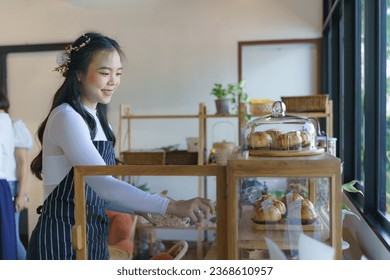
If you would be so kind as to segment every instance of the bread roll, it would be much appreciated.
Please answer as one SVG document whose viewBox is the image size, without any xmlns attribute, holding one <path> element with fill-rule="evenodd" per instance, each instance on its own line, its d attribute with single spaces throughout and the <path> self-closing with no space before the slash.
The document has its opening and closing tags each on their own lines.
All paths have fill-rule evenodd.
<svg viewBox="0 0 390 280">
<path fill-rule="evenodd" d="M 271 148 L 273 149 L 277 149 L 277 139 L 280 134 L 282 134 L 280 130 L 275 129 L 272 129 L 265 131 L 271 136 L 272 140 Z"/>
<path fill-rule="evenodd" d="M 249 148 L 254 149 L 270 149 L 272 141 L 272 139 L 270 135 L 268 133 L 264 132 L 255 132 L 252 134 L 248 135 L 247 140 L 246 138 L 247 145 Z"/>
<path fill-rule="evenodd" d="M 293 191 L 288 193 L 282 197 L 281 202 L 283 202 L 287 207 L 288 208 L 290 203 L 296 200 L 303 200 L 304 198 L 297 192 Z"/>
<path fill-rule="evenodd" d="M 311 141 L 310 133 L 307 131 L 303 131 L 301 132 L 302 142 L 302 148 L 305 148 L 310 146 L 311 142 L 310 139 Z"/>
<path fill-rule="evenodd" d="M 286 212 L 286 208 L 285 204 L 277 199 L 273 196 L 269 194 L 265 195 L 263 195 L 260 199 L 255 202 L 254 206 L 257 208 L 267 207 L 269 203 L 273 203 L 271 204 L 276 207 L 280 212 L 282 216 L 285 216 Z"/>
<path fill-rule="evenodd" d="M 275 223 L 279 222 L 282 218 L 282 215 L 276 206 L 269 206 L 267 207 L 254 208 L 254 210 L 252 213 L 252 221 L 256 223 Z"/>
<path fill-rule="evenodd" d="M 291 131 L 293 132 L 283 133 L 285 134 L 280 134 L 277 139 L 276 148 L 279 150 L 298 150 L 302 148 L 302 139 L 300 131 Z"/>
<path fill-rule="evenodd" d="M 314 222 L 318 217 L 317 213 L 312 202 L 308 199 L 304 199 L 302 200 L 297 200 L 290 204 L 290 206 L 288 210 L 288 219 L 295 220 L 299 220 L 303 224 L 310 224 Z"/>
</svg>

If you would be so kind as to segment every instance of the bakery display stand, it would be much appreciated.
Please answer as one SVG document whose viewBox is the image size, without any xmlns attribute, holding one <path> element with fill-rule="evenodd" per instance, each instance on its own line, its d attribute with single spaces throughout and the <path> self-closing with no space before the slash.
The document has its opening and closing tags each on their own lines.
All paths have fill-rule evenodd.
<svg viewBox="0 0 390 280">
<path fill-rule="evenodd" d="M 294 237 L 297 233 L 302 232 L 317 239 L 335 248 L 335 259 L 341 259 L 342 255 L 341 250 L 342 235 L 341 228 L 341 163 L 339 159 L 327 153 L 322 153 L 318 155 L 285 157 L 278 157 L 248 156 L 239 151 L 232 155 L 228 162 L 227 168 L 228 196 L 227 205 L 228 259 L 246 259 L 267 258 L 267 247 L 264 237 L 269 237 L 283 250 L 296 252 L 298 248 L 297 241 Z M 277 178 L 283 180 L 298 179 L 307 180 L 307 196 L 317 209 L 318 217 L 315 221 L 309 224 L 290 224 L 283 220 L 276 222 L 256 224 L 252 220 L 253 206 L 244 203 L 242 195 L 242 180 L 246 178 L 259 178 L 266 180 L 270 178 Z M 293 259 L 297 256 L 289 256 Z M 326 194 L 323 200 L 324 193 Z"/>
<path fill-rule="evenodd" d="M 325 132 L 328 137 L 333 137 L 333 100 L 327 100 L 325 106 L 324 110 L 319 111 L 303 112 L 289 111 L 289 108 L 287 107 L 286 115 L 302 117 L 310 117 L 318 119 L 324 119 L 326 124 L 325 128 Z M 250 119 L 262 116 L 261 114 L 251 114 L 247 111 L 247 107 L 245 103 L 240 103 L 240 109 L 238 114 L 239 118 L 239 129 L 238 127 L 239 132 L 245 127 L 248 121 L 248 117 Z M 240 144 L 242 139 L 240 137 Z"/>
</svg>

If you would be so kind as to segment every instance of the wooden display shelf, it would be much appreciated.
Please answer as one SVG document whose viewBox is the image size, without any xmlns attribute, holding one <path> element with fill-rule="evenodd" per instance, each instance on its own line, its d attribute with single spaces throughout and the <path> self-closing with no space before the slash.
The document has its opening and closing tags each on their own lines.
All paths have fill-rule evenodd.
<svg viewBox="0 0 390 280">
<path fill-rule="evenodd" d="M 266 250 L 267 246 L 264 240 L 264 237 L 269 237 L 282 249 L 297 249 L 297 243 L 289 239 L 289 235 L 297 237 L 302 230 L 306 235 L 313 236 L 318 236 L 318 233 L 321 233 L 320 236 L 329 236 L 329 232 L 325 232 L 327 227 L 322 226 L 320 218 L 311 224 L 303 225 L 287 225 L 283 222 L 276 224 L 256 224 L 251 220 L 252 206 L 245 205 L 242 209 L 241 218 L 239 221 L 238 230 L 239 236 L 237 245 L 239 249 L 261 249 Z M 327 238 L 320 241 L 326 242 Z"/>
<path fill-rule="evenodd" d="M 197 225 L 183 226 L 172 227 L 174 226 L 155 226 L 150 223 L 137 223 L 136 228 L 150 228 L 169 229 L 188 230 L 198 230 L 196 229 L 203 230 L 216 230 L 218 226 L 214 225 Z"/>
</svg>

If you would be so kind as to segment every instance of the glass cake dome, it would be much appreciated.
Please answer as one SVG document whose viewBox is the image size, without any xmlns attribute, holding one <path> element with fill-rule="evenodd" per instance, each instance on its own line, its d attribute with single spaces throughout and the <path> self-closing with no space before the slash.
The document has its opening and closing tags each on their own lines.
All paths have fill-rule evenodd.
<svg viewBox="0 0 390 280">
<path fill-rule="evenodd" d="M 250 150 L 267 151 L 317 151 L 316 140 L 317 133 L 314 125 L 314 121 L 320 131 L 317 119 L 311 118 L 307 118 L 285 115 L 286 107 L 282 101 L 275 101 L 272 107 L 272 114 L 254 119 L 248 122 L 245 128 L 245 147 Z"/>
</svg>

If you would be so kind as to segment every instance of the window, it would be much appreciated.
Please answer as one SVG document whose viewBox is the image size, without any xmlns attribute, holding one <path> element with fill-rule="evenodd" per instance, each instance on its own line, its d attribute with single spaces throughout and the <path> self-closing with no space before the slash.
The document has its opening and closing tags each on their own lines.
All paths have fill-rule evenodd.
<svg viewBox="0 0 390 280">
<path fill-rule="evenodd" d="M 329 92 L 334 104 L 334 133 L 338 140 L 337 154 L 344 163 L 343 183 L 355 179 L 359 180 L 358 186 L 364 193 L 364 197 L 358 194 L 348 195 L 365 219 L 384 242 L 385 246 L 390 249 L 389 237 L 390 233 L 390 0 L 369 1 L 365 0 L 348 0 L 340 1 L 324 0 L 323 59 L 323 81 L 322 88 L 323 92 Z"/>
<path fill-rule="evenodd" d="M 387 218 L 389 221 L 390 209 L 390 0 L 387 0 L 386 3 L 386 58 L 386 193 L 386 208 Z"/>
</svg>

